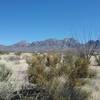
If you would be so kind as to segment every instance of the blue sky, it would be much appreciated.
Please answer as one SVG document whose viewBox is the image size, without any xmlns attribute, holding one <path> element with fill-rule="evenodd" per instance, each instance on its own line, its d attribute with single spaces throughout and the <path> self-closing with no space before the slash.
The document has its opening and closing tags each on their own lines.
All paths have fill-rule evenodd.
<svg viewBox="0 0 100 100">
<path fill-rule="evenodd" d="M 100 0 L 0 0 L 0 44 L 12 44 L 19 41 L 24 40 L 31 42 L 32 41 L 39 40 L 43 40 L 49 38 L 54 38 L 61 39 L 65 37 L 74 37 L 81 40 L 87 38 L 85 37 L 89 37 L 89 34 L 92 33 L 92 38 L 95 39 L 100 39 Z"/>
</svg>

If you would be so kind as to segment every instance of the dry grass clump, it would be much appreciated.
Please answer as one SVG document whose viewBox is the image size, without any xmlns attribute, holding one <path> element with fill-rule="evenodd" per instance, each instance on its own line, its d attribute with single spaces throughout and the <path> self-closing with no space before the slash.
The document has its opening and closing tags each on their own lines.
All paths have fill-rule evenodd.
<svg viewBox="0 0 100 100">
<path fill-rule="evenodd" d="M 52 94 L 53 100 L 85 100 L 88 95 L 89 94 L 85 91 L 81 90 L 81 86 L 82 86 L 86 83 L 83 79 L 89 77 L 89 69 L 88 71 L 89 64 L 88 60 L 81 57 L 76 56 L 69 54 L 63 56 L 63 62 L 61 62 L 62 58 L 60 54 L 52 53 L 48 54 L 42 54 L 34 55 L 32 60 L 28 62 L 30 66 L 28 70 L 29 81 L 32 83 L 37 85 L 38 86 L 45 87 L 48 91 L 51 96 Z"/>
</svg>

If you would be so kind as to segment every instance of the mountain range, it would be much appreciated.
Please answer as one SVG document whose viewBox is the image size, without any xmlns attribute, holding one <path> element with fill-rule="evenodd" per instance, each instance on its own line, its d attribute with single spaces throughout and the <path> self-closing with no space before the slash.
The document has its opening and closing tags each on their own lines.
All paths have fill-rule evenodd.
<svg viewBox="0 0 100 100">
<path fill-rule="evenodd" d="M 83 44 L 84 43 L 81 43 L 73 38 L 65 38 L 61 40 L 55 39 L 49 39 L 42 41 L 35 41 L 31 43 L 25 42 L 27 41 L 21 41 L 15 44 L 7 46 L 3 45 L 0 45 L 0 51 L 7 51 L 11 52 L 9 51 L 17 52 L 21 51 L 22 52 L 39 52 L 43 51 L 41 52 L 56 50 L 60 51 L 62 50 L 73 49 L 77 49 L 81 46 L 84 45 L 88 45 L 86 46 L 94 45 L 95 43 L 96 47 L 95 50 L 98 51 L 100 51 L 100 40 L 90 40 L 87 42 Z"/>
</svg>

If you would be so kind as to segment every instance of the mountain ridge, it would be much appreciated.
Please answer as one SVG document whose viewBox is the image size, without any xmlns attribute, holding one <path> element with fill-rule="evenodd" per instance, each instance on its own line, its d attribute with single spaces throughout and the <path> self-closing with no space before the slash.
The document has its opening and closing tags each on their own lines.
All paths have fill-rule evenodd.
<svg viewBox="0 0 100 100">
<path fill-rule="evenodd" d="M 6 46 L 7 45 L 0 45 L 0 51 L 11 51 L 16 52 L 20 51 L 25 52 L 37 52 L 46 51 L 57 50 L 59 51 L 63 49 L 66 50 L 70 48 L 70 49 L 73 48 L 78 49 L 78 47 L 82 45 L 82 43 L 81 43 L 73 38 L 65 38 L 63 39 L 47 39 L 43 41 L 35 41 L 30 43 L 26 41 L 20 41 L 14 44 Z M 96 48 L 100 50 L 100 40 L 89 40 L 88 42 L 84 43 L 84 45 L 92 45 L 96 44 Z"/>
</svg>

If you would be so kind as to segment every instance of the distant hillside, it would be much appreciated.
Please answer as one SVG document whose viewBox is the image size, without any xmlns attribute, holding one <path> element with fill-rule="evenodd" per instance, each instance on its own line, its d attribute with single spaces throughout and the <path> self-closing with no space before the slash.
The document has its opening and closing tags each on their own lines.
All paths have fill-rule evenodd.
<svg viewBox="0 0 100 100">
<path fill-rule="evenodd" d="M 100 51 L 100 40 L 93 41 L 93 40 L 86 42 L 88 43 L 82 44 L 76 40 L 72 38 L 65 38 L 61 40 L 53 39 L 49 39 L 42 41 L 37 41 L 30 43 L 25 42 L 27 41 L 22 41 L 12 45 L 8 46 L 0 45 L 0 51 L 11 51 L 18 52 L 16 51 L 29 52 L 39 52 L 43 51 L 41 52 L 47 51 L 58 50 L 58 51 L 70 49 L 78 49 L 81 45 L 85 45 L 87 46 L 94 45 L 95 43 L 96 47 L 95 50 L 98 51 Z"/>
</svg>

